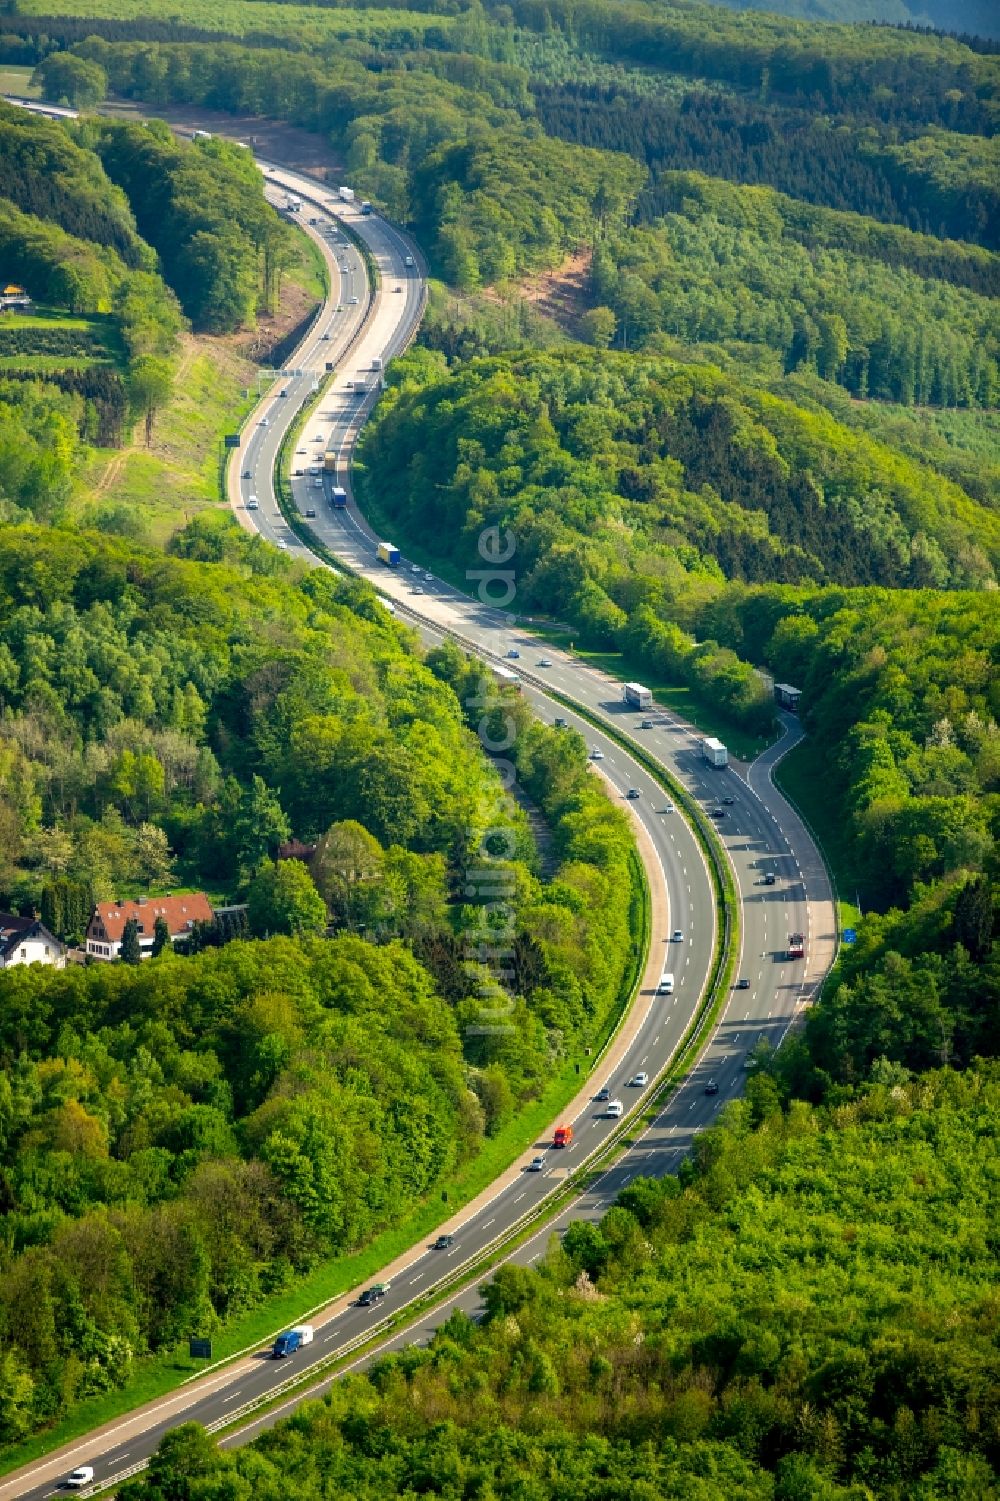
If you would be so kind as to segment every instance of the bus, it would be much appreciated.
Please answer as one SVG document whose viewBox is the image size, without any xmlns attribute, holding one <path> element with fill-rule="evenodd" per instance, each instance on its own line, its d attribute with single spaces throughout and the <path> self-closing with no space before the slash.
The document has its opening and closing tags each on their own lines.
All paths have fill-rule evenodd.
<svg viewBox="0 0 1000 1501">
<path fill-rule="evenodd" d="M 335 486 L 331 492 L 331 506 L 335 509 L 343 509 L 347 507 L 347 496 L 346 491 L 343 487 Z"/>
</svg>

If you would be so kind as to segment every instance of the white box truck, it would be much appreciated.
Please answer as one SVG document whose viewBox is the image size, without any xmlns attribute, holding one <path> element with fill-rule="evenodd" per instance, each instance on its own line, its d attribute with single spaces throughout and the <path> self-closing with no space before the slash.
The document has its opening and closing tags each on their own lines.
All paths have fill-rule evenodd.
<svg viewBox="0 0 1000 1501">
<path fill-rule="evenodd" d="M 652 692 L 646 687 L 636 682 L 629 682 L 624 685 L 623 697 L 625 702 L 635 708 L 645 709 L 652 707 Z"/>
<path fill-rule="evenodd" d="M 728 763 L 728 752 L 726 747 L 719 739 L 712 737 L 705 737 L 702 742 L 702 749 L 703 759 L 711 766 L 717 768 L 725 768 Z"/>
<path fill-rule="evenodd" d="M 353 203 L 355 198 L 354 192 L 350 187 L 344 186 L 339 187 L 339 197 L 342 202 L 349 203 Z"/>
</svg>

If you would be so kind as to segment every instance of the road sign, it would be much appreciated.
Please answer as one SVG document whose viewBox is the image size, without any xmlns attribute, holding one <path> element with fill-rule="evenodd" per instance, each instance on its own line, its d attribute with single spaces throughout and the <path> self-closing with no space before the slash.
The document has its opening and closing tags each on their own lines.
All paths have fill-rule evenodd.
<svg viewBox="0 0 1000 1501">
<path fill-rule="evenodd" d="M 238 433 L 234 434 L 229 434 L 225 435 L 224 441 L 226 449 L 238 449 L 241 444 L 241 435 Z"/>
<path fill-rule="evenodd" d="M 843 932 L 842 936 L 844 944 L 852 945 L 856 943 L 857 937 L 856 929 L 852 928 L 846 928 Z"/>
<path fill-rule="evenodd" d="M 212 1359 L 212 1342 L 210 1339 L 191 1337 L 189 1340 L 189 1354 L 191 1358 L 198 1359 Z"/>
</svg>

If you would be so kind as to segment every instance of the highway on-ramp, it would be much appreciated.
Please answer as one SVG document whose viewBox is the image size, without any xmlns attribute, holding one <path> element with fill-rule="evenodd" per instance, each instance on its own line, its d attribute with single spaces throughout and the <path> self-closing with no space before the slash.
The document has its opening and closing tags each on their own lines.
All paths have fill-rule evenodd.
<svg viewBox="0 0 1000 1501">
<path fill-rule="evenodd" d="M 413 338 L 426 293 L 419 250 L 394 226 L 337 199 L 312 180 L 265 163 L 272 199 L 282 205 L 291 193 L 303 199 L 298 218 L 322 247 L 331 273 L 331 294 L 286 370 L 268 391 L 248 423 L 242 448 L 230 470 L 230 498 L 242 523 L 305 561 L 318 561 L 284 522 L 275 499 L 273 473 L 282 439 L 304 403 L 319 396 L 291 458 L 293 502 L 314 535 L 352 570 L 372 580 L 402 620 L 419 628 L 427 640 L 456 639 L 490 663 L 519 673 L 522 691 L 543 719 L 561 718 L 581 732 L 610 791 L 633 816 L 654 899 L 652 949 L 642 992 L 622 1032 L 599 1062 L 591 1086 L 561 1117 L 574 1125 L 575 1143 L 563 1152 L 542 1141 L 442 1228 L 454 1234 L 454 1242 L 439 1251 L 417 1245 L 383 1275 L 391 1284 L 384 1300 L 368 1309 L 346 1296 L 308 1314 L 317 1338 L 289 1360 L 272 1360 L 257 1349 L 0 1482 L 0 1499 L 49 1496 L 75 1464 L 94 1465 L 97 1486 L 121 1479 L 143 1463 L 168 1429 L 185 1420 L 227 1428 L 249 1409 L 246 1423 L 229 1442 L 242 1442 L 285 1409 L 253 1419 L 253 1405 L 280 1393 L 282 1384 L 353 1345 L 517 1225 L 620 1125 L 595 1093 L 604 1084 L 628 1116 L 647 1098 L 649 1085 L 673 1056 L 704 994 L 717 938 L 713 886 L 700 843 L 661 785 L 620 739 L 628 736 L 712 812 L 734 874 L 741 906 L 739 980 L 696 1066 L 646 1131 L 588 1191 L 514 1254 L 528 1263 L 542 1253 L 547 1235 L 580 1215 L 598 1216 L 635 1174 L 657 1176 L 674 1169 L 694 1137 L 742 1087 L 747 1057 L 762 1038 L 777 1044 L 833 958 L 834 912 L 825 871 L 808 833 L 772 787 L 770 764 L 714 770 L 703 762 L 695 729 L 659 707 L 639 714 L 624 707 L 619 684 L 538 640 L 509 609 L 468 597 L 405 559 L 390 569 L 376 560 L 377 539 L 351 500 L 342 511 L 331 506 L 333 484 L 350 491 L 350 458 L 356 434 L 373 403 L 384 366 Z M 480 1301 L 474 1286 L 387 1341 L 386 1347 L 426 1337 L 454 1305 L 474 1310 Z M 786 959 L 788 933 L 807 935 L 803 960 Z M 364 243 L 377 274 L 373 285 L 354 237 Z M 675 976 L 670 994 L 655 993 L 661 970 Z M 787 722 L 783 749 L 798 735 L 796 721 Z M 335 473 L 323 468 L 327 452 L 339 455 Z"/>
</svg>

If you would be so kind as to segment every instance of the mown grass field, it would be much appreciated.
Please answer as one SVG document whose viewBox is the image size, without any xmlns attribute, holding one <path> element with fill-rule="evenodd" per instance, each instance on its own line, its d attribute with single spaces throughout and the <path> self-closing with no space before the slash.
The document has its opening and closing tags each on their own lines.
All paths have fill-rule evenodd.
<svg viewBox="0 0 1000 1501">
<path fill-rule="evenodd" d="M 10 94 L 25 98 L 41 98 L 41 89 L 31 84 L 33 68 L 12 65 L 0 64 L 0 94 Z"/>
</svg>

